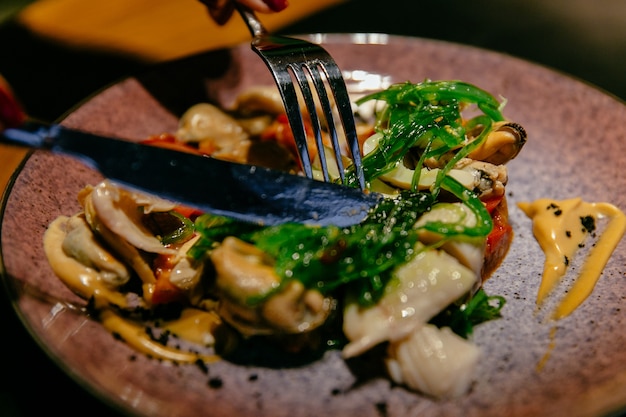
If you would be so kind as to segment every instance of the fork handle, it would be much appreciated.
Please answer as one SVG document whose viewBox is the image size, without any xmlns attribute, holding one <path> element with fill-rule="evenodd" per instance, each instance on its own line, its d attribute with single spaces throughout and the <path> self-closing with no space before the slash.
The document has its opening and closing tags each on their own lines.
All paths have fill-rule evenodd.
<svg viewBox="0 0 626 417">
<path fill-rule="evenodd" d="M 260 21 L 257 17 L 253 10 L 247 7 L 242 5 L 238 2 L 233 2 L 235 3 L 235 7 L 239 13 L 249 29 L 253 37 L 258 37 L 263 36 L 268 34 L 268 32 Z"/>
</svg>

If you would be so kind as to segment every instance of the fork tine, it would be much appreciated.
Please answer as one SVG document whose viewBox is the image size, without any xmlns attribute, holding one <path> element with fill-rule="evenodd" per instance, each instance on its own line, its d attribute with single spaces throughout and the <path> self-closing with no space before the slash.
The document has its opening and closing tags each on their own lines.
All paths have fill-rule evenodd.
<svg viewBox="0 0 626 417">
<path fill-rule="evenodd" d="M 317 111 L 315 102 L 306 72 L 308 73 L 314 81 L 314 84 L 319 96 L 320 92 L 316 78 L 321 82 L 320 74 L 315 71 L 307 64 L 303 64 L 302 66 L 292 65 L 289 67 L 298 83 L 308 112 L 310 117 L 322 171 L 324 180 L 327 182 L 330 180 L 323 142 L 322 133 L 322 128 Z M 325 96 L 325 90 L 323 90 L 324 98 L 323 96 L 320 101 L 325 108 L 328 100 Z"/>
<path fill-rule="evenodd" d="M 351 104 L 341 71 L 333 59 L 320 45 L 294 38 L 270 35 L 251 9 L 235 2 L 235 7 L 241 15 L 253 37 L 251 45 L 253 50 L 262 58 L 272 73 L 283 100 L 288 120 L 294 136 L 303 170 L 306 176 L 313 177 L 310 155 L 304 123 L 292 77 L 296 78 L 312 121 L 316 142 L 325 181 L 329 181 L 329 177 L 322 137 L 322 129 L 310 86 L 311 80 L 320 99 L 323 114 L 331 136 L 334 154 L 339 174 L 343 183 L 347 183 L 343 165 L 341 151 L 332 109 L 328 97 L 325 80 L 332 92 L 351 155 L 355 174 L 361 189 L 365 189 L 364 171 L 362 164 L 359 144 Z M 322 72 L 326 76 L 324 81 L 321 76 Z M 310 78 L 303 72 L 305 68 Z"/>
<path fill-rule="evenodd" d="M 333 94 L 340 119 L 355 168 L 355 174 L 361 189 L 365 189 L 364 173 L 362 168 L 360 148 L 351 107 L 346 87 L 339 69 L 329 55 L 322 51 L 317 51 L 318 56 L 323 53 L 322 59 L 312 60 L 296 70 L 297 66 L 293 65 L 291 68 L 302 92 L 308 111 L 311 116 L 318 151 L 325 181 L 329 181 L 329 177 L 324 147 L 321 134 L 321 126 L 308 80 L 301 70 L 306 69 L 315 87 L 330 136 L 336 165 L 342 183 L 346 184 L 345 172 L 339 139 L 336 127 L 335 120 L 328 96 L 326 85 L 320 74 L 322 72 Z"/>
<path fill-rule="evenodd" d="M 365 189 L 365 181 L 360 147 L 356 131 L 352 107 L 342 74 L 339 68 L 329 55 L 327 63 L 331 61 L 332 65 L 324 65 L 324 69 L 327 75 L 327 79 L 331 90 L 334 96 L 336 105 L 344 131 L 346 139 L 352 159 L 352 163 L 355 168 L 355 173 L 361 189 Z"/>
<path fill-rule="evenodd" d="M 308 147 L 306 131 L 305 131 L 303 118 L 298 105 L 298 99 L 294 85 L 290 74 L 286 69 L 278 67 L 270 62 L 266 62 L 271 69 L 283 100 L 289 124 L 292 131 L 304 173 L 309 178 L 313 177 L 310 155 Z"/>
<path fill-rule="evenodd" d="M 337 169 L 342 183 L 345 183 L 345 175 L 340 144 L 335 125 L 333 113 L 327 93 L 325 84 L 320 74 L 320 68 L 324 73 L 326 79 L 327 75 L 322 64 L 319 62 L 315 62 L 307 67 L 310 73 L 318 95 L 320 98 L 320 103 L 326 122 L 327 127 L 329 131 Z M 322 148 L 320 154 L 325 160 L 324 153 L 324 149 L 322 144 L 318 143 L 318 148 Z"/>
</svg>

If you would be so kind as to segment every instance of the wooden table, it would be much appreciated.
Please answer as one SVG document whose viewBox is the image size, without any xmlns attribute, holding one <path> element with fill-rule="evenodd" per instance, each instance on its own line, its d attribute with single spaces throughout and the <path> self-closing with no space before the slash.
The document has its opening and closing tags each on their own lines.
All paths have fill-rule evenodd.
<svg viewBox="0 0 626 417">
<path fill-rule="evenodd" d="M 0 190 L 4 192 L 13 174 L 18 167 L 28 151 L 24 149 L 7 145 L 0 144 Z"/>
</svg>

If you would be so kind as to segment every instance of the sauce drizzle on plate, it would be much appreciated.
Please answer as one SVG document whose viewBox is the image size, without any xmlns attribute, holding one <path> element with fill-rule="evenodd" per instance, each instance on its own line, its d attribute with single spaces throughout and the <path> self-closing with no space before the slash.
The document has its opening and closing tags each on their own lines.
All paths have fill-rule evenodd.
<svg viewBox="0 0 626 417">
<path fill-rule="evenodd" d="M 552 313 L 552 318 L 557 320 L 568 316 L 590 295 L 598 280 L 602 271 L 626 230 L 626 215 L 617 207 L 609 203 L 588 203 L 579 198 L 557 201 L 549 199 L 540 199 L 533 202 L 519 202 L 518 206 L 533 222 L 533 233 L 545 255 L 545 260 L 542 279 L 536 302 L 540 307 L 566 273 L 569 265 L 580 249 L 584 247 L 590 237 L 597 236 L 597 240 L 591 249 L 575 282 Z M 608 219 L 608 222 L 599 235 L 596 225 L 600 219 Z"/>
</svg>

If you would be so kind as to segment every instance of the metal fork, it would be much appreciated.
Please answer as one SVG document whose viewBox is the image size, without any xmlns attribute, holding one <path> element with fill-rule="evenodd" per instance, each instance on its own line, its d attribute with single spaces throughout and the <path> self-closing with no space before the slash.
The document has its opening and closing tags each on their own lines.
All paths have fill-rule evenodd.
<svg viewBox="0 0 626 417">
<path fill-rule="evenodd" d="M 278 87 L 283 100 L 288 120 L 294 136 L 299 155 L 305 175 L 312 179 L 313 172 L 303 117 L 299 100 L 295 85 L 299 85 L 300 93 L 310 117 L 324 181 L 330 182 L 330 176 L 322 138 L 323 129 L 320 116 L 325 120 L 332 144 L 336 166 L 342 183 L 346 184 L 345 171 L 335 119 L 326 86 L 332 92 L 360 188 L 365 189 L 365 183 L 360 151 L 351 104 L 341 71 L 330 55 L 319 45 L 303 40 L 290 37 L 270 35 L 256 16 L 253 11 L 235 2 L 238 10 L 248 27 L 253 37 L 251 47 L 263 60 L 270 70 Z M 313 90 L 315 90 L 321 109 L 321 116 L 317 110 Z"/>
</svg>

